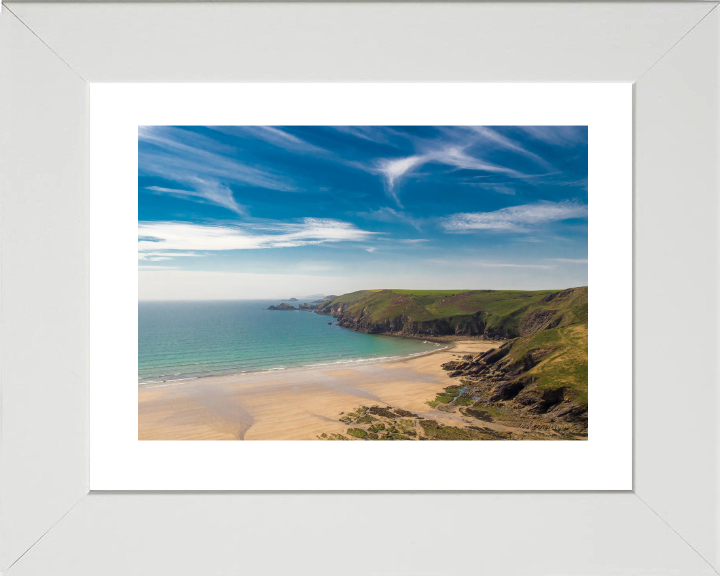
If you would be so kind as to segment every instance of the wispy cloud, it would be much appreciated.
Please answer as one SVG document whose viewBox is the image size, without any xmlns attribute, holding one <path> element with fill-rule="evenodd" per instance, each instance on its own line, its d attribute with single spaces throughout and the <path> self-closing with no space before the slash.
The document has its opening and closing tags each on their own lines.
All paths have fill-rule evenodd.
<svg viewBox="0 0 720 576">
<path fill-rule="evenodd" d="M 551 265 L 537 264 L 519 263 L 469 259 L 464 260 L 450 259 L 433 259 L 426 262 L 436 265 L 442 265 L 455 266 L 460 262 L 464 267 L 499 268 L 539 269 L 552 269 L 556 267 Z"/>
<path fill-rule="evenodd" d="M 423 165 L 430 163 L 436 163 L 449 166 L 458 169 L 475 170 L 508 175 L 516 177 L 523 177 L 521 173 L 516 170 L 487 162 L 469 155 L 463 146 L 451 145 L 446 145 L 442 147 L 423 154 L 391 159 L 382 159 L 377 162 L 376 169 L 384 178 L 388 195 L 396 202 L 398 206 L 402 207 L 397 191 L 398 182 L 404 177 Z"/>
<path fill-rule="evenodd" d="M 553 261 L 566 263 L 579 264 L 586 264 L 588 263 L 588 259 L 578 259 L 560 258 L 556 258 L 554 259 L 550 259 Z"/>
<path fill-rule="evenodd" d="M 525 126 L 521 128 L 533 138 L 540 141 L 557 146 L 569 146 L 585 142 L 587 133 L 587 128 L 583 126 Z"/>
<path fill-rule="evenodd" d="M 407 224 L 418 230 L 421 230 L 422 219 L 414 217 L 406 212 L 401 210 L 397 210 L 389 207 L 383 207 L 376 210 L 371 210 L 367 212 L 358 212 L 356 215 L 368 220 L 383 222 L 399 222 Z"/>
<path fill-rule="evenodd" d="M 382 174 L 385 180 L 388 194 L 396 203 L 402 209 L 402 205 L 396 192 L 396 182 L 407 173 L 427 162 L 427 157 L 420 155 L 394 159 L 385 159 L 378 162 L 377 170 Z"/>
<path fill-rule="evenodd" d="M 392 143 L 395 138 L 407 138 L 390 127 L 378 126 L 335 126 L 335 130 L 341 133 L 345 134 L 378 144 L 388 145 Z"/>
<path fill-rule="evenodd" d="M 234 136 L 249 137 L 255 138 L 286 150 L 302 153 L 328 153 L 328 151 L 322 148 L 312 144 L 278 127 L 266 126 L 244 126 L 240 127 L 228 126 L 216 126 L 210 128 L 216 131 Z"/>
<path fill-rule="evenodd" d="M 499 173 L 520 177 L 525 175 L 514 169 L 490 163 L 474 157 L 466 152 L 464 147 L 450 146 L 429 155 L 429 160 L 461 169 L 477 170 L 481 171 Z"/>
<path fill-rule="evenodd" d="M 536 186 L 531 180 L 557 174 L 564 180 L 564 175 L 557 171 L 554 165 L 528 146 L 528 142 L 537 141 L 565 148 L 587 142 L 587 128 L 580 126 L 567 126 L 523 127 L 525 137 L 522 142 L 510 137 L 497 128 L 477 126 L 439 128 L 440 137 L 410 139 L 417 152 L 411 155 L 377 160 L 371 170 L 383 177 L 387 194 L 402 208 L 398 190 L 403 180 L 412 177 L 425 164 L 436 163 L 460 170 L 472 170 L 524 181 Z M 543 169 L 543 174 L 525 173 L 514 166 L 513 156 L 521 156 Z M 500 163 L 487 160 L 488 154 L 497 151 L 512 155 Z M 501 186 L 491 190 L 499 193 L 514 194 L 514 188 Z M 583 182 L 559 182 L 558 185 L 583 187 Z"/>
<path fill-rule="evenodd" d="M 216 226 L 178 222 L 140 222 L 138 228 L 138 249 L 140 254 L 161 254 L 160 258 L 170 254 L 170 250 L 191 251 L 218 251 L 294 247 L 327 243 L 362 241 L 366 241 L 373 237 L 375 233 L 363 230 L 350 223 L 331 219 L 305 218 L 297 222 L 267 222 L 248 224 L 241 226 Z"/>
<path fill-rule="evenodd" d="M 178 257 L 200 257 L 206 255 L 202 253 L 190 252 L 182 252 L 172 250 L 174 251 L 150 252 L 138 252 L 138 260 L 153 261 L 169 260 Z"/>
<path fill-rule="evenodd" d="M 543 166 L 548 169 L 554 169 L 552 165 L 539 155 L 529 150 L 517 142 L 505 136 L 492 128 L 486 127 L 472 127 L 472 129 L 489 141 L 494 143 L 505 149 L 518 153 L 530 159 L 536 163 Z"/>
<path fill-rule="evenodd" d="M 398 192 L 398 188 L 402 179 L 410 177 L 423 165 L 431 163 L 440 164 L 459 170 L 472 170 L 515 178 L 525 178 L 530 176 L 514 168 L 489 161 L 481 157 L 485 150 L 501 149 L 530 158 L 533 162 L 546 168 L 553 168 L 550 164 L 537 154 L 525 148 L 518 143 L 495 130 L 485 127 L 450 127 L 440 129 L 440 138 L 414 139 L 413 144 L 419 153 L 407 156 L 376 160 L 374 171 L 383 177 L 388 195 L 401 207 Z"/>
<path fill-rule="evenodd" d="M 506 195 L 516 195 L 515 189 L 509 186 L 505 185 L 489 183 L 484 183 L 469 182 L 467 185 L 476 187 L 493 192 Z"/>
<path fill-rule="evenodd" d="M 510 207 L 490 212 L 460 213 L 446 217 L 441 222 L 441 226 L 448 232 L 458 233 L 479 230 L 488 230 L 506 232 L 530 232 L 535 226 L 547 223 L 577 218 L 586 218 L 588 213 L 588 206 L 571 200 L 563 202 L 540 202 Z"/>
<path fill-rule="evenodd" d="M 175 184 L 174 186 L 155 186 L 148 188 L 154 192 L 174 195 L 186 199 L 219 205 L 242 215 L 246 210 L 234 198 L 230 185 L 257 187 L 280 191 L 295 191 L 295 185 L 283 175 L 242 163 L 235 156 L 237 150 L 195 132 L 175 127 L 146 127 L 139 127 L 138 141 L 147 145 L 139 156 L 139 170 L 141 175 L 154 176 Z"/>
<path fill-rule="evenodd" d="M 428 239 L 400 239 L 399 241 L 400 243 L 409 244 L 418 244 L 428 242 Z"/>
<path fill-rule="evenodd" d="M 237 203 L 230 188 L 217 182 L 208 182 L 196 177 L 195 180 L 196 184 L 195 189 L 189 190 L 151 186 L 145 189 L 160 194 L 168 194 L 185 198 L 193 199 L 219 205 L 229 209 L 240 215 L 247 215 L 247 208 Z"/>
</svg>

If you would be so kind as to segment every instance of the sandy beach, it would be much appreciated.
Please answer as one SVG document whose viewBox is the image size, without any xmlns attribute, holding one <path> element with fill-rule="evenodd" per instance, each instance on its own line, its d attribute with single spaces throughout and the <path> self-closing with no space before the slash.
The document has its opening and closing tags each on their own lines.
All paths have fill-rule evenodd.
<svg viewBox="0 0 720 576">
<path fill-rule="evenodd" d="M 378 363 L 315 367 L 201 378 L 185 382 L 138 386 L 138 436 L 140 440 L 313 440 L 323 433 L 343 433 L 348 426 L 338 420 L 341 413 L 348 413 L 362 405 L 387 405 L 430 416 L 438 422 L 457 425 L 461 415 L 444 413 L 430 408 L 426 403 L 451 382 L 441 365 L 465 354 L 476 354 L 499 346 L 498 342 L 478 340 L 465 340 L 442 344 L 446 348 L 421 356 Z M 507 428 L 497 423 L 498 430 Z"/>
</svg>

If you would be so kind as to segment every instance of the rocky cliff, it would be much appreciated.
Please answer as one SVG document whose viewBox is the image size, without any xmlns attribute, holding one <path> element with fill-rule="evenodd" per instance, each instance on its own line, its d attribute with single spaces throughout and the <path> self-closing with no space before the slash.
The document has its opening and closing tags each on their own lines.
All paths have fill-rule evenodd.
<svg viewBox="0 0 720 576">
<path fill-rule="evenodd" d="M 487 353 L 446 363 L 443 367 L 460 382 L 444 389 L 431 404 L 441 411 L 459 411 L 466 417 L 480 420 L 506 422 L 512 426 L 557 430 L 560 434 L 581 435 L 586 434 L 588 418 L 587 398 L 588 368 L 588 288 L 582 287 L 563 290 L 530 292 L 514 291 L 413 291 L 385 290 L 365 291 L 344 295 L 319 305 L 316 312 L 333 315 L 340 325 L 360 332 L 421 337 L 462 336 L 504 340 L 497 348 Z"/>
<path fill-rule="evenodd" d="M 363 291 L 338 297 L 318 305 L 316 311 L 336 318 L 340 326 L 367 333 L 428 337 L 451 336 L 466 336 L 502 339 L 514 338 L 573 322 L 573 309 L 587 307 L 587 287 L 557 291 L 524 292 L 520 291 L 405 291 L 387 290 Z"/>
<path fill-rule="evenodd" d="M 587 325 L 580 324 L 565 329 L 563 334 L 542 334 L 543 338 L 523 337 L 508 342 L 483 354 L 452 361 L 442 365 L 451 378 L 458 378 L 459 384 L 448 387 L 438 397 L 448 411 L 458 406 L 463 415 L 480 420 L 501 422 L 507 425 L 528 428 L 550 429 L 568 433 L 583 433 L 588 429 L 587 380 Z"/>
</svg>

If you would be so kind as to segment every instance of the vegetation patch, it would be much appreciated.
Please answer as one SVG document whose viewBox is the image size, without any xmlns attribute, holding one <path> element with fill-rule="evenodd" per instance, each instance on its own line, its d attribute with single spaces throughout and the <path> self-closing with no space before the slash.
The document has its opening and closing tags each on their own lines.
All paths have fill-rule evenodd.
<svg viewBox="0 0 720 576">
<path fill-rule="evenodd" d="M 483 437 L 476 430 L 446 426 L 437 422 L 428 420 L 425 420 L 420 423 L 428 439 L 435 440 L 473 440 L 480 439 Z"/>
<path fill-rule="evenodd" d="M 435 400 L 438 403 L 443 403 L 443 404 L 452 402 L 454 400 L 455 396 L 448 394 L 442 393 L 438 393 Z"/>
<path fill-rule="evenodd" d="M 347 430 L 347 434 L 354 437 L 359 438 L 365 438 L 369 435 L 368 434 L 364 429 L 360 428 L 351 428 Z"/>
<path fill-rule="evenodd" d="M 368 413 L 391 419 L 398 417 L 394 413 L 389 410 L 389 408 L 383 408 L 376 406 L 372 406 L 374 407 L 369 408 Z"/>
<path fill-rule="evenodd" d="M 463 396 L 458 397 L 455 401 L 455 405 L 460 406 L 467 406 L 472 405 L 474 401 L 472 397 L 463 395 Z"/>
</svg>

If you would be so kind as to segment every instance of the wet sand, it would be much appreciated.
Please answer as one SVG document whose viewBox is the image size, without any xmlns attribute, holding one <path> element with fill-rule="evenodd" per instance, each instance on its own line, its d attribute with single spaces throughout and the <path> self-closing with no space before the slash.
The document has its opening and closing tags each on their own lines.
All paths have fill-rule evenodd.
<svg viewBox="0 0 720 576">
<path fill-rule="evenodd" d="M 448 348 L 422 356 L 380 363 L 362 364 L 339 368 L 330 366 L 202 378 L 186 382 L 138 387 L 138 438 L 142 440 L 312 440 L 322 433 L 343 433 L 348 426 L 337 420 L 341 412 L 347 413 L 362 405 L 389 405 L 422 414 L 430 410 L 426 403 L 451 382 L 440 365 L 463 354 L 474 354 L 498 347 L 501 343 L 478 340 L 442 344 Z M 434 413 L 434 418 L 447 419 L 449 425 L 456 416 Z"/>
</svg>

